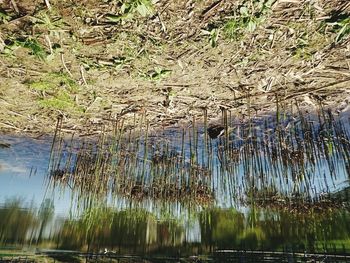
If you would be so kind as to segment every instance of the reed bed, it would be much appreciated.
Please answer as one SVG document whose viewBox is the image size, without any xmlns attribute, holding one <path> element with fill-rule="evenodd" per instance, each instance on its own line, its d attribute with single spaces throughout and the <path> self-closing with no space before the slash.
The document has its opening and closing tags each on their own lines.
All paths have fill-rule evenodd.
<svg viewBox="0 0 350 263">
<path fill-rule="evenodd" d="M 224 128 L 223 136 L 212 140 L 208 135 L 209 122 L 204 109 L 204 121 L 193 120 L 190 128 L 174 128 L 152 131 L 145 114 L 135 115 L 133 128 L 125 127 L 123 119 L 113 122 L 113 133 L 105 133 L 106 127 L 102 127 L 99 138 L 82 139 L 73 135 L 69 138 L 60 130 L 61 120 L 57 121 L 57 128 L 53 141 L 50 162 L 50 182 L 54 185 L 69 186 L 82 196 L 87 195 L 96 197 L 117 196 L 121 196 L 137 201 L 147 199 L 165 201 L 189 202 L 200 205 L 208 205 L 214 203 L 225 205 L 233 205 L 238 203 L 263 204 L 274 202 L 294 208 L 295 204 L 313 203 L 334 205 L 334 202 L 324 202 L 332 192 L 340 190 L 339 184 L 348 180 L 350 173 L 350 156 L 349 121 L 335 117 L 330 110 L 324 109 L 321 104 L 319 111 L 314 113 L 303 112 L 298 104 L 281 105 L 276 98 L 278 111 L 270 116 L 254 116 L 249 113 L 248 120 L 239 117 L 233 118 L 230 112 L 223 108 L 221 122 Z"/>
</svg>

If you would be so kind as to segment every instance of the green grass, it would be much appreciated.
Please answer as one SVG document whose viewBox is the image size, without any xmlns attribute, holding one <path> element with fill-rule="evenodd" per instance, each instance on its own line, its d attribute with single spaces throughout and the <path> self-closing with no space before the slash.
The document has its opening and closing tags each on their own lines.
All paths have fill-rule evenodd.
<svg viewBox="0 0 350 263">
<path fill-rule="evenodd" d="M 134 15 L 138 15 L 142 17 L 147 17 L 153 14 L 153 10 L 154 8 L 151 0 L 126 0 L 118 2 L 121 4 L 118 14 L 106 14 L 105 17 L 109 23 L 124 23 L 127 21 L 131 20 L 136 16 Z"/>
<path fill-rule="evenodd" d="M 35 91 L 37 91 L 40 97 L 38 103 L 41 107 L 48 108 L 54 110 L 60 110 L 66 112 L 75 113 L 84 112 L 83 108 L 77 105 L 73 98 L 74 94 L 78 93 L 80 89 L 79 85 L 71 77 L 66 74 L 61 73 L 49 73 L 45 75 L 40 79 L 36 81 L 29 83 L 29 88 Z"/>
<path fill-rule="evenodd" d="M 0 24 L 3 23 L 7 23 L 11 18 L 6 12 L 0 9 Z"/>
<path fill-rule="evenodd" d="M 155 67 L 154 70 L 150 70 L 150 71 L 146 73 L 143 73 L 140 75 L 146 79 L 154 81 L 158 81 L 167 77 L 171 74 L 172 71 L 168 69 L 164 69 L 159 67 Z"/>
<path fill-rule="evenodd" d="M 73 93 L 78 92 L 80 88 L 76 81 L 66 74 L 57 72 L 59 73 L 49 73 L 43 76 L 40 80 L 29 83 L 29 87 L 32 89 L 39 91 L 50 91 L 55 92 L 56 90 L 63 89 Z"/>
<path fill-rule="evenodd" d="M 335 39 L 336 42 L 339 42 L 344 39 L 348 37 L 350 33 L 350 16 L 346 17 L 347 18 L 342 19 L 336 23 L 337 31 L 337 35 Z"/>
<path fill-rule="evenodd" d="M 41 107 L 48 108 L 54 110 L 61 110 L 65 112 L 73 113 L 77 113 L 82 112 L 84 111 L 82 107 L 78 106 L 74 100 L 73 100 L 72 96 L 67 93 L 63 91 L 61 91 L 57 93 L 52 97 L 40 99 L 38 103 Z"/>
<path fill-rule="evenodd" d="M 231 40 L 236 40 L 242 37 L 246 33 L 251 33 L 255 31 L 266 19 L 270 11 L 271 7 L 276 1 L 272 0 L 258 0 L 260 1 L 254 0 L 256 1 L 246 1 L 241 5 L 239 9 L 234 12 L 234 18 L 230 19 L 224 23 L 223 28 L 224 35 Z"/>
</svg>

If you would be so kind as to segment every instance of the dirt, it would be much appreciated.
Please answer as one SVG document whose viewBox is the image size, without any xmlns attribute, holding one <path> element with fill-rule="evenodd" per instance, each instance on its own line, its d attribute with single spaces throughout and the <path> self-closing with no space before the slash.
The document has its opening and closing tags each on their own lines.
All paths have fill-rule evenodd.
<svg viewBox="0 0 350 263">
<path fill-rule="evenodd" d="M 98 125 L 122 118 L 132 125 L 134 113 L 144 113 L 153 127 L 181 125 L 203 117 L 203 110 L 207 108 L 209 119 L 217 119 L 223 107 L 238 116 L 267 114 L 276 110 L 277 101 L 284 107 L 291 107 L 296 103 L 310 111 L 320 107 L 328 107 L 338 113 L 348 109 L 350 97 L 350 19 L 350 3 L 346 0 L 316 0 L 312 1 L 284 0 L 274 1 L 271 7 L 263 14 L 258 12 L 259 4 L 267 1 L 231 1 L 227 0 L 211 1 L 153 1 L 153 11 L 143 16 L 137 10 L 123 15 L 133 15 L 120 21 L 121 4 L 138 1 L 54 1 L 2 0 L 0 4 L 0 116 L 0 132 L 53 133 L 58 116 L 63 116 L 63 128 L 68 132 L 89 133 Z M 229 20 L 254 23 L 237 27 L 238 36 L 228 37 L 227 24 Z M 250 15 L 244 17 L 242 7 L 247 8 Z"/>
</svg>

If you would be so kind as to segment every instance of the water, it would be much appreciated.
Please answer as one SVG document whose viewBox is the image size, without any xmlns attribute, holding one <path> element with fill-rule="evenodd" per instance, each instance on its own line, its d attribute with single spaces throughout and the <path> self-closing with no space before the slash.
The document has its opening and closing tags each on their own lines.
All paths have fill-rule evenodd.
<svg viewBox="0 0 350 263">
<path fill-rule="evenodd" d="M 71 138 L 60 132 L 54 137 L 29 138 L 1 135 L 0 140 L 4 144 L 0 149 L 0 240 L 2 255 L 13 255 L 14 251 L 28 254 L 41 253 L 53 258 L 61 256 L 95 260 L 102 257 L 127 262 L 141 262 L 139 258 L 125 259 L 125 255 L 136 255 L 151 262 L 168 257 L 169 262 L 200 262 L 195 256 L 200 256 L 202 261 L 224 262 L 223 257 L 229 262 L 250 262 L 249 259 L 270 262 L 292 262 L 293 258 L 308 259 L 304 252 L 313 253 L 314 260 L 329 260 L 323 262 L 347 262 L 344 258 L 332 258 L 332 254 L 345 255 L 350 254 L 350 213 L 348 209 L 349 159 L 348 122 L 328 122 L 326 117 L 309 126 L 298 119 L 290 125 L 291 129 L 274 130 L 263 121 L 243 125 L 228 135 L 213 141 L 206 137 L 206 128 L 196 124 L 188 130 L 170 129 L 160 132 L 155 136 L 144 127 L 128 134 L 119 125 L 113 136 L 103 135 L 93 139 Z M 283 128 L 289 124 L 291 119 L 286 119 Z M 237 250 L 256 252 L 233 252 Z M 256 253 L 263 250 L 265 254 Z"/>
</svg>

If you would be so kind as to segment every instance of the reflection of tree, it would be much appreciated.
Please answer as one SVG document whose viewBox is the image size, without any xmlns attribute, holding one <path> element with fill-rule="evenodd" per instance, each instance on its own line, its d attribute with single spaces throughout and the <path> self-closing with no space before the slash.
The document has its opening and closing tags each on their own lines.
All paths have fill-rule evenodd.
<svg viewBox="0 0 350 263">
<path fill-rule="evenodd" d="M 53 216 L 54 212 L 54 205 L 52 200 L 50 199 L 45 199 L 42 203 L 40 208 L 38 212 L 38 216 L 40 221 L 40 228 L 37 240 L 37 245 L 42 239 L 43 232 L 47 224 L 49 223 Z"/>
<path fill-rule="evenodd" d="M 59 236 L 59 247 L 66 249 L 75 249 L 100 250 L 107 247 L 113 250 L 139 252 L 145 252 L 152 248 L 159 246 L 167 246 L 180 245 L 184 236 L 184 230 L 175 221 L 163 222 L 158 222 L 152 214 L 142 210 L 114 211 L 108 208 L 95 208 L 85 211 L 83 216 L 78 219 L 71 220 L 67 220 L 64 224 Z"/>
<path fill-rule="evenodd" d="M 31 209 L 23 209 L 23 202 L 19 199 L 10 199 L 12 200 L 7 200 L 2 208 L 0 208 L 0 243 L 7 244 L 24 244 L 28 233 L 32 229 L 37 225 L 37 220 Z"/>
<path fill-rule="evenodd" d="M 245 215 L 232 210 L 215 210 L 208 211 L 200 214 L 200 219 L 202 239 L 202 243 L 213 248 L 248 249 L 255 249 L 278 250 L 291 248 L 295 251 L 297 250 L 302 251 L 306 249 L 309 251 L 321 251 L 328 246 L 329 249 L 331 243 L 336 243 L 339 249 L 346 246 L 349 248 L 350 228 L 350 213 L 337 211 L 324 213 L 318 213 L 294 214 L 286 212 L 266 210 L 262 211 L 251 210 Z"/>
<path fill-rule="evenodd" d="M 209 211 L 200 214 L 201 233 L 202 239 L 202 243 L 211 247 L 231 248 L 238 245 L 239 243 L 238 237 L 243 233 L 244 229 L 244 215 L 233 210 L 222 210 L 217 209 Z"/>
<path fill-rule="evenodd" d="M 33 207 L 25 209 L 22 201 L 18 199 L 10 199 L 0 209 L 0 244 L 28 244 L 35 237 L 39 246 L 43 244 L 43 240 L 47 240 L 46 231 L 56 227 L 55 241 L 58 248 L 97 251 L 106 248 L 123 253 L 128 252 L 141 253 L 155 251 L 171 251 L 167 248 L 183 249 L 185 228 L 177 221 L 168 219 L 159 222 L 155 216 L 148 212 L 138 209 L 133 209 L 125 211 L 116 211 L 111 208 L 94 207 L 85 211 L 81 217 L 73 219 L 63 219 L 62 224 L 54 226 L 50 223 L 53 216 L 53 206 L 52 201 L 46 199 L 36 213 Z M 350 213 L 346 211 L 332 210 L 325 213 L 310 212 L 302 214 L 293 214 L 285 211 L 252 209 L 246 213 L 242 213 L 232 210 L 213 209 L 199 213 L 198 218 L 200 226 L 202 251 L 205 253 L 209 248 L 248 249 L 282 250 L 291 248 L 295 251 L 322 251 L 326 249 L 332 249 L 334 245 L 339 249 L 350 248 Z"/>
</svg>

